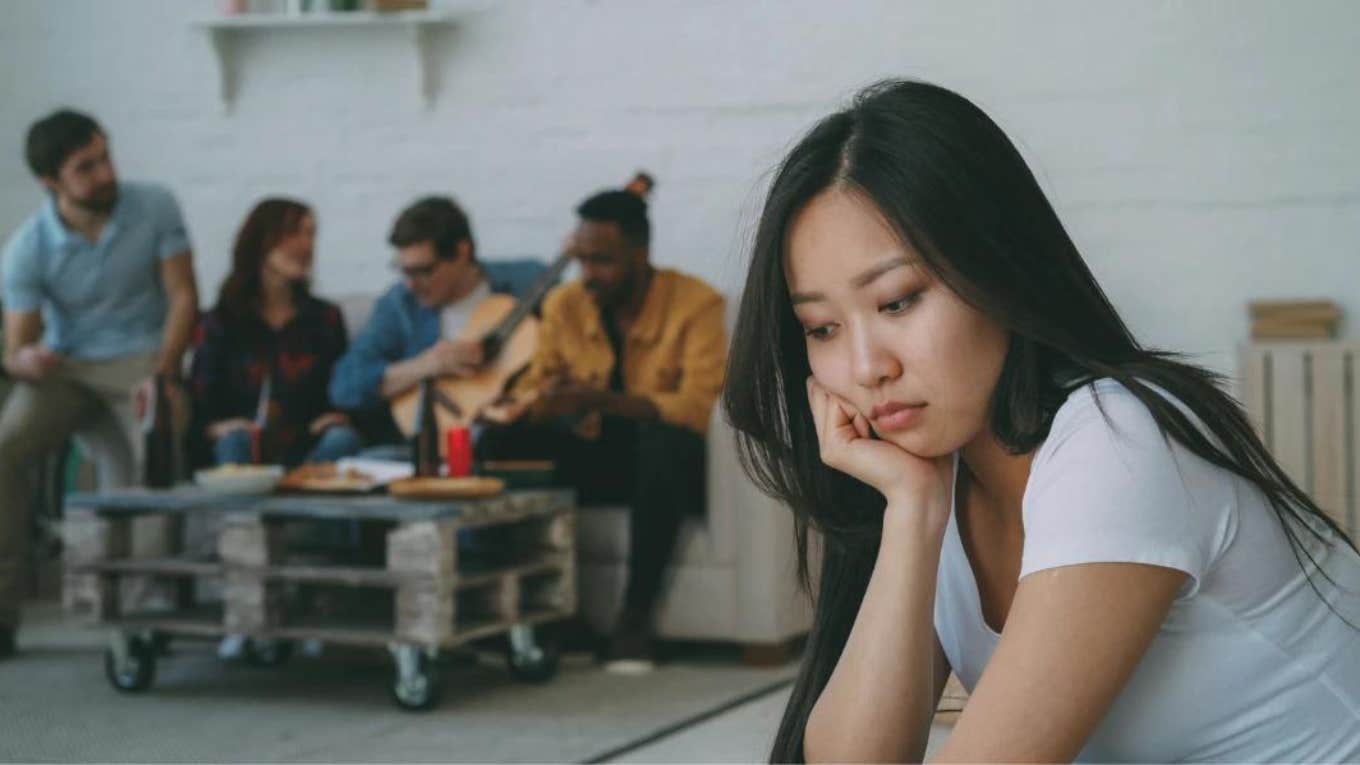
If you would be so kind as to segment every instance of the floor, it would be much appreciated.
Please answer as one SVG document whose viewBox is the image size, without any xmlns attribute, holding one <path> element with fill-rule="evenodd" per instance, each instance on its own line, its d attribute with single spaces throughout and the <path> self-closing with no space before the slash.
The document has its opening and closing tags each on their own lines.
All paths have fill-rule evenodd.
<svg viewBox="0 0 1360 765">
<path fill-rule="evenodd" d="M 19 642 L 24 655 L 0 667 L 0 752 L 0 761 L 81 761 L 200 762 L 212 761 L 409 762 L 462 761 L 499 762 L 764 762 L 788 696 L 794 665 L 764 671 L 744 667 L 734 655 L 696 654 L 682 657 L 647 679 L 619 678 L 599 671 L 586 657 L 568 658 L 559 677 L 547 686 L 525 686 L 510 681 L 496 656 L 450 672 L 445 702 L 435 711 L 417 716 L 395 710 L 382 692 L 390 669 L 384 657 L 346 658 L 342 651 L 268 670 L 222 666 L 207 643 L 177 643 L 149 693 L 129 696 L 113 692 L 99 670 L 104 634 L 71 622 L 51 603 L 29 611 Z M 942 725 L 932 731 L 932 749 L 942 741 L 949 729 Z"/>
<path fill-rule="evenodd" d="M 708 720 L 623 754 L 606 762 L 657 763 L 712 763 L 767 762 L 771 743 L 789 694 L 786 688 L 749 702 Z M 932 727 L 927 759 L 943 742 L 950 730 L 950 726 L 938 724 Z"/>
</svg>

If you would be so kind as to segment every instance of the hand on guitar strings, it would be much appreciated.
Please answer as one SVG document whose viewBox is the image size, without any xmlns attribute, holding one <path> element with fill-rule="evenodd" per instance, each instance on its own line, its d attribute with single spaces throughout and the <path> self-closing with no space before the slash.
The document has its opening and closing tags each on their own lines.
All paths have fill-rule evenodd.
<svg viewBox="0 0 1360 765">
<path fill-rule="evenodd" d="M 449 341 L 441 339 L 424 352 L 428 365 L 429 377 L 453 376 L 458 377 L 468 377 L 478 372 L 484 361 L 483 345 L 480 341 L 462 339 Z"/>
</svg>

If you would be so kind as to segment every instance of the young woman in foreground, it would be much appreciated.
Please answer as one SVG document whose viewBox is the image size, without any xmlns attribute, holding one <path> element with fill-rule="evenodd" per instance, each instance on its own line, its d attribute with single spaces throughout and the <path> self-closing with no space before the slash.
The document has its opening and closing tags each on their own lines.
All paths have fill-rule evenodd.
<svg viewBox="0 0 1360 765">
<path fill-rule="evenodd" d="M 1360 562 L 1353 545 L 1279 469 L 1214 374 L 1137 344 L 1096 283 L 1022 158 L 998 127 L 974 105 L 951 91 L 912 81 L 871 86 L 846 110 L 824 119 L 790 152 L 773 181 L 761 220 L 735 335 L 725 407 L 738 431 L 747 468 L 762 486 L 796 512 L 805 583 L 809 527 L 823 536 L 816 624 L 771 757 L 777 761 L 920 761 L 936 704 L 951 668 L 972 694 L 938 759 L 969 761 L 1355 760 L 1360 757 Z"/>
</svg>

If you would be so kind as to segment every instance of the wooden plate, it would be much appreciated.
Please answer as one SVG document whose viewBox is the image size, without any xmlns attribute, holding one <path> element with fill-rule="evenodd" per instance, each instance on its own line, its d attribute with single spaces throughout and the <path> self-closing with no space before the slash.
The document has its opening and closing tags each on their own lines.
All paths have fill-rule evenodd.
<svg viewBox="0 0 1360 765">
<path fill-rule="evenodd" d="M 440 499 L 491 497 L 505 490 L 505 483 L 502 479 L 482 476 L 468 476 L 452 478 L 439 477 L 407 478 L 396 481 L 388 485 L 389 493 L 394 496 L 409 498 Z"/>
</svg>

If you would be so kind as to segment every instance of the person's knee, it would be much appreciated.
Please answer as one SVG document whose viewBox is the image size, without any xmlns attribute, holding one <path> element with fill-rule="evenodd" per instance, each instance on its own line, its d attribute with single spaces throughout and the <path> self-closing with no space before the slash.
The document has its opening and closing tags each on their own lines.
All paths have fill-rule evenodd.
<svg viewBox="0 0 1360 765">
<path fill-rule="evenodd" d="M 361 438 L 355 428 L 347 425 L 333 425 L 323 432 L 312 454 L 312 461 L 323 462 L 333 461 L 359 453 L 363 446 Z"/>
<path fill-rule="evenodd" d="M 354 427 L 347 425 L 337 425 L 326 430 L 322 438 L 323 442 L 336 449 L 344 451 L 348 454 L 357 452 L 362 446 L 362 438 Z"/>
<path fill-rule="evenodd" d="M 41 450 L 33 448 L 33 436 L 19 429 L 9 428 L 0 428 L 0 469 L 9 469 L 22 467 L 41 455 Z"/>
<path fill-rule="evenodd" d="M 657 491 L 672 492 L 685 497 L 702 496 L 705 477 L 706 446 L 704 436 L 688 429 L 664 423 L 645 423 L 638 428 L 636 448 L 636 465 L 639 491 Z"/>
<path fill-rule="evenodd" d="M 252 462 L 253 440 L 251 433 L 244 429 L 231 431 L 219 438 L 214 445 L 214 453 L 216 461 L 219 465 L 226 464 L 239 464 Z"/>
<path fill-rule="evenodd" d="M 474 445 L 474 457 L 479 460 L 533 459 L 560 459 L 564 444 L 562 436 L 549 426 L 518 424 L 490 425 L 478 433 Z"/>
</svg>

